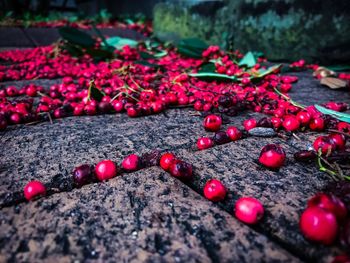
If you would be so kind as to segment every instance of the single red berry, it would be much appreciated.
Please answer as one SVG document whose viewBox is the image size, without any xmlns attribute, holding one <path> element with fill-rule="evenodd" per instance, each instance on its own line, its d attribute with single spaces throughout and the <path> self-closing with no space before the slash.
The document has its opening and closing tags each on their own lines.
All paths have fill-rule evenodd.
<svg viewBox="0 0 350 263">
<path fill-rule="evenodd" d="M 286 131 L 290 131 L 290 132 L 298 130 L 300 126 L 300 122 L 299 121 L 295 116 L 291 115 L 289 115 L 284 118 L 282 125 Z"/>
<path fill-rule="evenodd" d="M 243 197 L 238 200 L 235 205 L 235 216 L 241 221 L 248 224 L 255 224 L 259 221 L 260 221 L 264 214 L 264 208 L 260 201 L 254 198 L 250 197 Z"/>
<path fill-rule="evenodd" d="M 271 117 L 271 122 L 274 128 L 275 130 L 276 128 L 276 130 L 280 128 L 282 124 L 282 122 L 281 118 L 277 117 Z"/>
<path fill-rule="evenodd" d="M 246 131 L 250 131 L 249 130 L 254 128 L 257 127 L 257 121 L 254 119 L 247 119 L 249 120 L 244 120 L 243 123 L 243 125 Z"/>
<path fill-rule="evenodd" d="M 325 127 L 325 123 L 323 118 L 319 117 L 319 118 L 312 119 L 309 124 L 310 129 L 314 131 L 323 131 Z"/>
<path fill-rule="evenodd" d="M 215 202 L 221 201 L 225 199 L 227 192 L 226 188 L 225 187 L 220 181 L 215 179 L 208 180 L 204 187 L 204 196 L 209 200 Z"/>
<path fill-rule="evenodd" d="M 27 183 L 25 187 L 24 188 L 24 195 L 25 197 L 28 201 L 34 198 L 34 197 L 41 196 L 46 194 L 46 187 L 39 181 L 32 181 L 28 183 Z"/>
<path fill-rule="evenodd" d="M 278 145 L 274 144 L 269 144 L 265 146 L 264 146 L 260 153 L 259 162 L 266 167 L 274 169 L 280 168 L 284 163 L 286 158 L 286 154 L 282 147 Z"/>
<path fill-rule="evenodd" d="M 308 162 L 317 158 L 317 153 L 316 155 L 315 151 L 301 150 L 303 151 L 296 152 L 294 155 L 295 160 L 299 162 Z"/>
<path fill-rule="evenodd" d="M 321 151 L 322 154 L 326 154 L 331 153 L 336 149 L 336 146 L 334 142 L 327 136 L 321 136 L 317 137 L 313 144 L 313 146 L 316 151 L 317 152 Z"/>
<path fill-rule="evenodd" d="M 107 180 L 112 178 L 116 176 L 118 171 L 117 168 L 116 164 L 113 161 L 109 160 L 104 160 L 100 162 L 95 166 L 95 173 L 98 180 L 101 181 Z"/>
<path fill-rule="evenodd" d="M 309 112 L 305 111 L 301 111 L 296 115 L 298 116 L 296 116 L 302 126 L 305 126 L 309 124 L 311 120 L 311 114 Z"/>
<path fill-rule="evenodd" d="M 88 183 L 93 181 L 93 170 L 91 166 L 87 164 L 85 164 L 80 166 L 79 166 L 74 169 L 72 175 L 73 173 L 73 180 L 76 186 L 80 187 Z"/>
<path fill-rule="evenodd" d="M 132 106 L 128 108 L 127 109 L 127 114 L 128 116 L 133 118 L 134 117 L 138 117 L 140 113 L 140 111 L 134 107 Z"/>
<path fill-rule="evenodd" d="M 234 126 L 231 126 L 227 128 L 226 133 L 228 136 L 232 141 L 235 141 L 241 138 L 242 137 L 242 133 L 238 128 Z"/>
<path fill-rule="evenodd" d="M 192 179 L 193 174 L 193 170 L 192 165 L 183 161 L 179 160 L 174 160 L 170 165 L 169 171 L 171 175 L 185 181 Z"/>
<path fill-rule="evenodd" d="M 336 146 L 336 149 L 339 150 L 344 150 L 345 148 L 346 141 L 346 137 L 342 134 L 337 133 L 333 133 L 328 136 L 332 141 L 333 141 Z"/>
<path fill-rule="evenodd" d="M 211 148 L 214 144 L 212 139 L 208 137 L 202 137 L 197 140 L 197 146 L 198 150 L 202 150 L 206 149 Z"/>
<path fill-rule="evenodd" d="M 129 171 L 135 171 L 139 169 L 140 162 L 140 158 L 139 156 L 135 154 L 130 154 L 132 155 L 128 155 L 122 162 L 122 166 L 124 170 Z"/>
<path fill-rule="evenodd" d="M 218 131 L 220 128 L 222 124 L 222 120 L 220 116 L 212 114 L 207 116 L 206 116 L 203 122 L 203 127 L 204 125 L 205 130 L 210 131 Z"/>
<path fill-rule="evenodd" d="M 328 211 L 321 208 L 314 206 L 316 207 L 310 207 L 305 210 L 301 216 L 299 224 L 300 224 L 300 228 L 302 233 L 307 239 L 327 245 L 331 245 L 335 240 L 338 230 L 338 224 L 336 218 L 334 214 Z"/>
<path fill-rule="evenodd" d="M 0 115 L 0 131 L 5 130 L 7 126 L 7 122 L 5 117 L 2 115 Z"/>
<path fill-rule="evenodd" d="M 341 221 L 345 219 L 347 215 L 347 210 L 345 204 L 337 197 L 331 194 L 330 195 L 322 193 L 318 193 L 310 199 L 308 201 L 307 206 L 309 207 L 313 207 L 315 206 L 321 208 L 330 212 L 334 214 L 339 221 Z"/>
<path fill-rule="evenodd" d="M 172 162 L 176 160 L 176 158 L 174 154 L 170 153 L 166 153 L 162 155 L 160 160 L 160 164 L 161 168 L 165 170 L 165 171 L 169 171 L 170 166 Z"/>
<path fill-rule="evenodd" d="M 345 133 L 349 133 L 350 135 L 350 124 L 345 122 L 339 122 L 337 125 L 337 130 Z"/>
<path fill-rule="evenodd" d="M 34 86 L 30 86 L 28 87 L 27 87 L 25 91 L 27 93 L 25 94 L 31 97 L 35 97 L 37 94 L 37 88 Z"/>
</svg>

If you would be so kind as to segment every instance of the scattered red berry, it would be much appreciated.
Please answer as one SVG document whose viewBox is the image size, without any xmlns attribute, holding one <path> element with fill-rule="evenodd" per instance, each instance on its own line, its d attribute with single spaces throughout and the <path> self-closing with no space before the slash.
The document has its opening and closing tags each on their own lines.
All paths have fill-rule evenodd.
<svg viewBox="0 0 350 263">
<path fill-rule="evenodd" d="M 284 118 L 282 125 L 286 131 L 290 131 L 291 132 L 296 131 L 298 130 L 300 126 L 300 123 L 296 116 L 290 115 Z"/>
<path fill-rule="evenodd" d="M 235 205 L 235 216 L 241 221 L 247 224 L 255 224 L 259 222 L 263 216 L 264 214 L 264 208 L 260 201 L 254 198 L 250 197 L 243 197 L 238 200 Z"/>
<path fill-rule="evenodd" d="M 74 169 L 72 175 L 73 173 L 73 180 L 76 186 L 80 187 L 88 183 L 93 181 L 93 170 L 91 166 L 87 164 L 85 164 L 80 166 L 79 166 Z"/>
<path fill-rule="evenodd" d="M 36 197 L 41 196 L 46 194 L 46 187 L 39 181 L 32 181 L 28 183 L 27 184 L 24 188 L 24 195 L 25 197 L 28 201 L 31 200 Z"/>
<path fill-rule="evenodd" d="M 222 120 L 220 116 L 212 114 L 207 116 L 206 116 L 203 122 L 203 127 L 204 125 L 205 130 L 210 131 L 218 131 L 220 128 L 222 124 Z"/>
<path fill-rule="evenodd" d="M 183 161 L 179 160 L 176 160 L 172 162 L 170 166 L 169 171 L 171 175 L 185 181 L 191 180 L 193 175 L 193 170 L 192 165 Z"/>
<path fill-rule="evenodd" d="M 249 130 L 254 128 L 257 127 L 257 121 L 254 119 L 247 119 L 249 120 L 245 120 L 243 123 L 243 125 L 246 131 L 250 131 Z"/>
<path fill-rule="evenodd" d="M 124 170 L 129 171 L 135 171 L 139 169 L 140 165 L 140 158 L 136 154 L 132 154 L 128 156 L 122 161 L 122 166 Z"/>
<path fill-rule="evenodd" d="M 160 159 L 160 165 L 163 170 L 168 171 L 169 171 L 170 167 L 170 166 L 176 159 L 175 155 L 171 153 L 166 153 L 162 155 Z"/>
<path fill-rule="evenodd" d="M 226 133 L 228 136 L 232 141 L 235 141 L 241 138 L 242 137 L 242 133 L 238 128 L 234 126 L 231 126 L 227 128 Z"/>
<path fill-rule="evenodd" d="M 118 171 L 117 168 L 116 164 L 113 161 L 109 160 L 105 160 L 100 162 L 95 166 L 95 172 L 96 176 L 99 181 L 104 181 L 112 178 L 116 176 Z"/>
<path fill-rule="evenodd" d="M 225 199 L 227 191 L 225 187 L 220 181 L 215 179 L 211 179 L 205 184 L 204 189 L 204 196 L 209 200 L 215 202 L 221 201 Z"/>
<path fill-rule="evenodd" d="M 198 150 L 202 150 L 206 149 L 211 148 L 214 144 L 212 139 L 207 137 L 202 137 L 197 140 L 197 146 Z"/>
<path fill-rule="evenodd" d="M 260 154 L 259 161 L 260 163 L 266 167 L 274 169 L 280 168 L 284 163 L 286 158 L 286 154 L 282 147 L 278 145 L 274 144 L 271 144 L 264 146 Z"/>
</svg>

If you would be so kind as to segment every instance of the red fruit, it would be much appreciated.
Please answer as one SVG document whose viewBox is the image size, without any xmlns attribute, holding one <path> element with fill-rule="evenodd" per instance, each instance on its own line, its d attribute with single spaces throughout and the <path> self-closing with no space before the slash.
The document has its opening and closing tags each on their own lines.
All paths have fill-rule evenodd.
<svg viewBox="0 0 350 263">
<path fill-rule="evenodd" d="M 118 171 L 117 172 L 117 167 L 115 163 L 113 161 L 109 160 L 103 160 L 96 165 L 95 169 L 95 173 L 98 180 L 101 181 L 107 180 L 112 178 L 116 176 Z"/>
<path fill-rule="evenodd" d="M 25 94 L 31 97 L 35 97 L 37 94 L 37 90 L 35 86 L 30 86 L 28 87 L 27 87 L 25 91 L 27 93 Z"/>
<path fill-rule="evenodd" d="M 333 195 L 329 195 L 322 193 L 318 193 L 310 199 L 309 200 L 307 204 L 307 207 L 318 207 L 328 211 L 334 214 L 339 221 L 341 221 L 345 219 L 347 215 L 347 210 L 344 203 L 337 197 Z"/>
<path fill-rule="evenodd" d="M 314 141 L 313 146 L 316 151 L 317 152 L 321 151 L 322 154 L 327 154 L 333 152 L 336 148 L 336 146 L 334 142 L 327 136 L 320 136 Z"/>
<path fill-rule="evenodd" d="M 220 181 L 215 179 L 208 180 L 204 187 L 204 195 L 207 199 L 212 201 L 215 202 L 224 200 L 226 196 L 227 191 L 225 187 Z"/>
<path fill-rule="evenodd" d="M 311 116 L 309 112 L 305 111 L 302 111 L 297 114 L 297 118 L 302 126 L 304 126 L 308 125 L 311 120 Z"/>
<path fill-rule="evenodd" d="M 295 116 L 291 115 L 285 117 L 283 122 L 282 125 L 286 131 L 290 131 L 290 132 L 298 130 L 300 126 L 300 122 L 299 121 Z"/>
<path fill-rule="evenodd" d="M 235 205 L 235 216 L 241 221 L 248 224 L 255 224 L 263 217 L 264 213 L 264 208 L 260 201 L 254 198 L 250 197 L 243 197 L 238 200 Z"/>
<path fill-rule="evenodd" d="M 198 150 L 202 150 L 206 149 L 211 148 L 214 144 L 212 139 L 207 137 L 202 137 L 197 140 L 197 146 Z"/>
<path fill-rule="evenodd" d="M 337 130 L 345 133 L 350 133 L 350 124 L 345 122 L 339 122 L 337 125 Z"/>
<path fill-rule="evenodd" d="M 140 162 L 140 157 L 135 154 L 130 154 L 132 155 L 128 155 L 122 162 L 122 166 L 124 170 L 129 171 L 134 171 L 138 170 Z"/>
<path fill-rule="evenodd" d="M 257 121 L 254 119 L 247 119 L 249 120 L 245 120 L 243 123 L 243 127 L 244 125 L 245 130 L 249 131 L 251 129 L 255 128 L 257 125 Z"/>
<path fill-rule="evenodd" d="M 280 168 L 284 163 L 286 158 L 286 154 L 282 147 L 278 145 L 274 144 L 270 144 L 265 146 L 264 146 L 260 153 L 259 162 L 266 167 L 274 169 Z"/>
<path fill-rule="evenodd" d="M 135 117 L 139 116 L 139 110 L 138 110 L 134 107 L 129 107 L 127 110 L 127 115 L 130 117 Z"/>
<path fill-rule="evenodd" d="M 7 122 L 5 117 L 2 115 L 0 115 L 0 131 L 5 130 L 7 126 Z"/>
<path fill-rule="evenodd" d="M 25 197 L 28 201 L 38 196 L 45 195 L 46 193 L 46 187 L 39 181 L 32 181 L 28 183 L 27 184 L 24 188 L 24 195 Z"/>
<path fill-rule="evenodd" d="M 166 153 L 162 155 L 160 161 L 160 165 L 163 170 L 168 171 L 172 162 L 176 160 L 176 158 L 174 154 L 170 153 Z"/>
<path fill-rule="evenodd" d="M 120 101 L 113 101 L 112 104 L 112 106 L 116 112 L 122 112 L 124 110 L 124 106 L 122 102 Z"/>
<path fill-rule="evenodd" d="M 235 141 L 241 138 L 242 137 L 242 133 L 238 128 L 234 126 L 231 126 L 227 128 L 226 133 L 228 136 L 232 141 Z"/>
<path fill-rule="evenodd" d="M 342 134 L 337 133 L 333 133 L 328 136 L 334 143 L 336 145 L 336 149 L 340 150 L 344 150 L 346 142 L 346 137 Z"/>
<path fill-rule="evenodd" d="M 309 124 L 310 129 L 314 131 L 323 131 L 325 127 L 325 123 L 323 119 L 324 118 L 319 117 L 319 118 L 312 119 Z"/>
<path fill-rule="evenodd" d="M 277 117 L 271 117 L 271 122 L 273 126 L 275 129 L 279 129 L 281 127 L 282 123 L 282 122 L 281 118 Z"/>
<path fill-rule="evenodd" d="M 218 131 L 220 128 L 222 124 L 222 120 L 221 117 L 213 114 L 206 116 L 203 122 L 203 127 L 204 125 L 205 130 L 210 131 Z"/>
<path fill-rule="evenodd" d="M 334 214 L 328 211 L 321 208 L 314 206 L 316 207 L 310 207 L 305 210 L 301 216 L 299 224 L 301 231 L 305 238 L 317 242 L 327 245 L 331 245 L 335 240 L 338 230 L 338 226 L 336 218 Z"/>
<path fill-rule="evenodd" d="M 22 122 L 22 118 L 20 114 L 16 113 L 12 113 L 14 114 L 11 114 L 10 119 L 11 123 L 16 124 L 20 124 Z"/>
<path fill-rule="evenodd" d="M 92 168 L 90 165 L 86 164 L 85 164 L 75 168 L 72 174 L 73 174 L 73 180 L 76 186 L 80 187 L 88 183 L 93 181 L 92 172 Z"/>
<path fill-rule="evenodd" d="M 170 165 L 169 171 L 171 175 L 185 181 L 192 179 L 193 172 L 192 165 L 183 161 L 179 160 L 174 160 Z"/>
</svg>

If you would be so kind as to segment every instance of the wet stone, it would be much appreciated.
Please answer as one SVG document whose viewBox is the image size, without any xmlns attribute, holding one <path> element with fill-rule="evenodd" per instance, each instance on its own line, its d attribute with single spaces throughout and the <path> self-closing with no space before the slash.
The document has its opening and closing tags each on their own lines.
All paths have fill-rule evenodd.
<svg viewBox="0 0 350 263">
<path fill-rule="evenodd" d="M 69 192 L 55 195 L 19 205 L 17 209 L 19 213 L 14 213 L 14 207 L 4 208 L 0 214 L 0 232 L 4 234 L 0 240 L 0 261 L 59 261 L 67 262 L 87 260 L 91 261 L 96 260 L 106 262 L 163 262 L 298 262 L 300 261 L 262 235 L 242 224 L 225 212 L 158 168 L 150 168 L 139 172 L 115 178 L 107 182 L 89 185 Z"/>
</svg>

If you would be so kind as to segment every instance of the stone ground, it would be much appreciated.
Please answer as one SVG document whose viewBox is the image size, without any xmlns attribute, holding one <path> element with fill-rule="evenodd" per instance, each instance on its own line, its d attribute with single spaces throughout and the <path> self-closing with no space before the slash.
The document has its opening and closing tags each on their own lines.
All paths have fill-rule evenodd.
<svg viewBox="0 0 350 263">
<path fill-rule="evenodd" d="M 0 134 L 0 262 L 70 262 L 74 261 L 123 262 L 327 262 L 340 251 L 337 247 L 325 247 L 310 243 L 303 238 L 298 227 L 298 220 L 308 198 L 325 187 L 331 180 L 323 173 L 319 172 L 315 164 L 302 165 L 294 162 L 292 155 L 297 150 L 306 149 L 318 134 L 312 133 L 302 133 L 298 135 L 301 140 L 294 138 L 257 138 L 253 137 L 202 151 L 196 151 L 195 144 L 198 137 L 211 134 L 204 131 L 201 125 L 202 117 L 195 115 L 192 109 L 171 109 L 162 114 L 133 119 L 124 114 L 87 117 L 73 117 L 31 125 L 12 126 Z M 122 175 L 103 183 L 90 184 L 78 189 L 72 187 L 70 173 L 74 167 L 83 163 L 94 163 L 107 158 L 119 163 L 129 153 L 143 154 L 155 150 L 174 152 L 182 159 L 192 163 L 195 169 L 195 180 L 188 184 L 184 184 L 155 166 L 132 173 Z M 312 77 L 310 72 L 294 73 L 300 78 L 290 94 L 294 100 L 307 105 L 326 102 L 330 100 L 350 102 L 350 91 L 334 91 L 321 86 Z M 233 217 L 234 202 L 241 196 L 254 196 L 262 201 L 266 209 L 266 214 L 260 225 L 251 227 L 241 223 Z M 269 143 L 280 143 L 287 151 L 288 163 L 277 172 L 267 170 L 259 166 L 257 160 L 261 147 Z M 21 195 L 24 185 L 32 179 L 37 179 L 56 189 L 56 193 L 32 202 L 25 202 Z M 205 183 L 210 178 L 221 179 L 229 191 L 229 197 L 223 202 L 215 204 L 203 198 L 202 190 Z M 48 87 L 61 80 L 37 80 L 33 81 L 8 82 L 0 84 L 21 86 L 25 83 L 32 82 Z M 241 122 L 249 116 L 258 115 L 246 112 L 236 117 L 228 118 L 224 127 L 231 125 L 241 126 Z"/>
</svg>

